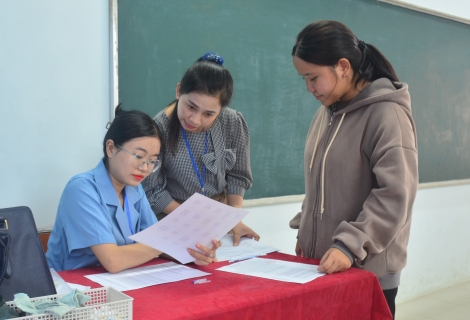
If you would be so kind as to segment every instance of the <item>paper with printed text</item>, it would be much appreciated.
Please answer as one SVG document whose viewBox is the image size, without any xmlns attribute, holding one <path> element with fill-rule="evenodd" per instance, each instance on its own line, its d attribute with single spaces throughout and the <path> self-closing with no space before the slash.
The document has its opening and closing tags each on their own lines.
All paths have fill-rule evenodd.
<svg viewBox="0 0 470 320">
<path fill-rule="evenodd" d="M 187 248 L 191 248 L 196 250 L 196 244 L 201 244 L 210 248 L 212 247 L 212 240 L 219 240 L 225 235 L 239 222 L 249 213 L 246 211 L 235 208 L 216 201 L 197 193 L 187 200 L 165 218 L 147 229 L 129 237 L 131 239 L 161 251 L 171 256 L 180 262 L 184 264 L 194 261 L 194 258 L 187 252 Z"/>
<path fill-rule="evenodd" d="M 317 271 L 318 265 L 314 265 L 277 260 L 262 258 L 254 258 L 242 261 L 216 269 L 216 270 L 223 271 L 245 275 L 252 276 L 281 281 L 299 283 L 303 284 L 326 274 Z"/>
<path fill-rule="evenodd" d="M 112 287 L 120 291 L 132 290 L 165 283 L 174 282 L 203 276 L 211 274 L 205 272 L 172 262 L 167 262 L 167 263 L 130 269 L 113 274 L 107 273 L 88 275 L 85 277 L 105 287 L 106 286 Z"/>
</svg>

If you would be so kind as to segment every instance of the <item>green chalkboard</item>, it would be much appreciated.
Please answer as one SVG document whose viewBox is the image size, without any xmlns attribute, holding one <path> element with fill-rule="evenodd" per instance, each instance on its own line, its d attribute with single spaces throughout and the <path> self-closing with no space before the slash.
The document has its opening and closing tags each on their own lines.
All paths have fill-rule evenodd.
<svg viewBox="0 0 470 320">
<path fill-rule="evenodd" d="M 242 0 L 118 0 L 119 99 L 127 109 L 140 109 L 153 116 L 174 98 L 176 85 L 187 68 L 201 55 L 208 51 L 215 51 L 224 57 L 226 66 L 232 73 L 235 83 L 235 92 L 231 107 L 242 112 L 251 132 L 251 153 L 254 184 L 245 197 L 249 199 L 299 194 L 304 194 L 303 165 L 303 153 L 305 138 L 311 119 L 320 104 L 306 91 L 304 83 L 293 67 L 290 53 L 297 33 L 310 22 L 321 19 L 339 20 L 349 26 L 359 38 L 378 47 L 389 59 L 395 67 L 400 80 L 409 83 L 412 100 L 412 106 L 418 134 L 420 182 L 429 182 L 470 178 L 470 26 L 465 24 L 370 0 Z"/>
</svg>

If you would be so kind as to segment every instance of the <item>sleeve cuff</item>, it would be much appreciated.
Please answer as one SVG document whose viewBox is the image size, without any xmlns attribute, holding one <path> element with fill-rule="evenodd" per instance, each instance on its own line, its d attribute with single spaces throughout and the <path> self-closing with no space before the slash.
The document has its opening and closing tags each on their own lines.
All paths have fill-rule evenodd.
<svg viewBox="0 0 470 320">
<path fill-rule="evenodd" d="M 158 199 L 153 205 L 152 203 L 152 210 L 153 210 L 155 214 L 157 214 L 161 212 L 174 200 L 170 195 L 169 193 L 165 192 L 161 194 L 161 195 Z"/>
<path fill-rule="evenodd" d="M 245 193 L 245 188 L 241 187 L 243 186 L 233 185 L 227 185 L 227 194 L 236 194 L 242 196 L 240 197 L 244 197 Z"/>
<path fill-rule="evenodd" d="M 351 250 L 341 241 L 337 241 L 330 247 L 338 249 L 344 253 L 350 260 L 353 265 L 355 258 L 355 257 Z"/>
<path fill-rule="evenodd" d="M 291 219 L 289 223 L 289 227 L 292 229 L 299 229 L 300 226 L 301 212 L 299 212 Z M 298 240 L 298 235 L 297 238 Z"/>
</svg>

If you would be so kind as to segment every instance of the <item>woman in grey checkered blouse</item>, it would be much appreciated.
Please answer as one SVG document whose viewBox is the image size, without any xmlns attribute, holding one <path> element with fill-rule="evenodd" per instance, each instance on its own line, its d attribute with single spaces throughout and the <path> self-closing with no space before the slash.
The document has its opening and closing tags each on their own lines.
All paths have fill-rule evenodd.
<svg viewBox="0 0 470 320">
<path fill-rule="evenodd" d="M 252 178 L 250 160 L 250 138 L 247 125 L 240 113 L 227 107 L 230 102 L 233 90 L 233 81 L 229 71 L 222 66 L 223 60 L 219 55 L 208 53 L 199 59 L 189 68 L 176 88 L 176 100 L 156 115 L 154 119 L 163 136 L 163 145 L 161 150 L 162 168 L 144 180 L 143 185 L 152 209 L 159 219 L 170 213 L 196 192 L 241 209 L 245 191 L 252 186 Z M 259 235 L 241 222 L 233 228 L 234 245 L 238 245 L 241 235 L 259 240 Z"/>
</svg>

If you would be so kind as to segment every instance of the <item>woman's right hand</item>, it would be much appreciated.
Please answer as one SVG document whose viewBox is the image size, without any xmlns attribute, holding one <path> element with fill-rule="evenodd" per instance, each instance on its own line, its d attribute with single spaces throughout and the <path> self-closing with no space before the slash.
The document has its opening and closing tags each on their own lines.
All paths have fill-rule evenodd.
<svg viewBox="0 0 470 320">
<path fill-rule="evenodd" d="M 217 262 L 218 261 L 216 257 L 216 250 L 221 246 L 221 242 L 216 240 L 212 240 L 213 245 L 212 248 L 208 248 L 200 244 L 196 244 L 197 248 L 203 252 L 200 252 L 189 248 L 187 249 L 190 255 L 195 259 L 194 263 L 198 265 L 202 265 L 204 266 L 209 264 L 213 262 Z"/>
<path fill-rule="evenodd" d="M 245 237 L 259 241 L 260 237 L 260 236 L 249 227 L 242 222 L 241 221 L 232 229 L 233 237 L 233 246 L 238 246 L 240 242 L 240 237 Z"/>
</svg>

